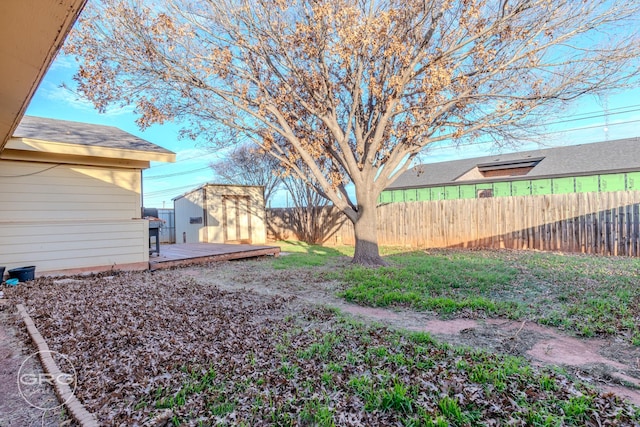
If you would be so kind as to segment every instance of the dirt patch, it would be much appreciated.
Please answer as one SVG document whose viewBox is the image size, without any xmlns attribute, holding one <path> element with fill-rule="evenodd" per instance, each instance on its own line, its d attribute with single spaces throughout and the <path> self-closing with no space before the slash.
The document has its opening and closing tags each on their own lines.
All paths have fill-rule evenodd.
<svg viewBox="0 0 640 427">
<path fill-rule="evenodd" d="M 439 320 L 436 319 L 427 321 L 422 328 L 409 327 L 410 330 L 420 330 L 440 335 L 444 334 L 447 335 L 458 334 L 478 327 L 478 324 L 475 320 L 467 319 Z"/>
<path fill-rule="evenodd" d="M 26 335 L 15 329 L 11 318 L 15 308 L 0 300 L 0 426 L 7 427 L 52 426 L 68 426 L 75 425 L 64 413 L 61 408 L 48 411 L 43 411 L 28 404 L 21 395 L 18 385 L 18 374 L 28 375 L 33 378 L 43 373 L 41 366 L 32 358 L 27 357 L 35 352 L 35 348 L 25 345 Z M 58 400 L 52 388 L 44 383 L 42 387 L 30 388 L 29 401 L 36 405 L 44 408 L 58 406 Z"/>
<path fill-rule="evenodd" d="M 585 341 L 567 337 L 558 337 L 551 339 L 547 339 L 539 341 L 526 353 L 535 359 L 549 364 L 556 363 L 581 367 L 592 364 L 603 363 L 617 369 L 626 369 L 624 365 L 613 360 L 604 357 L 598 353 L 604 345 L 604 341 L 596 340 Z"/>
</svg>

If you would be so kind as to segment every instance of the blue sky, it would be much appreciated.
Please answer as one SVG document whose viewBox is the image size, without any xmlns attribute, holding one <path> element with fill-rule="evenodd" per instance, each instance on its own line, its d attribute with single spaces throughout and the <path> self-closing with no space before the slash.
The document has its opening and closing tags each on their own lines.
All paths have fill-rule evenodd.
<svg viewBox="0 0 640 427">
<path fill-rule="evenodd" d="M 75 70 L 75 59 L 60 55 L 55 60 L 39 87 L 27 110 L 27 115 L 114 126 L 176 153 L 177 163 L 152 163 L 152 167 L 143 173 L 144 207 L 173 208 L 172 199 L 204 183 L 216 181 L 208 165 L 225 154 L 209 148 L 200 142 L 179 138 L 179 124 L 155 125 L 142 132 L 135 123 L 135 115 L 131 107 L 111 109 L 104 114 L 99 114 L 90 103 L 80 99 L 75 93 L 60 87 L 63 82 L 73 88 L 72 76 Z M 584 100 L 568 109 L 563 116 L 549 118 L 549 133 L 545 138 L 544 147 L 578 144 L 631 137 L 640 137 L 640 88 L 609 95 L 604 103 L 592 97 Z M 458 147 L 434 147 L 421 158 L 421 162 L 438 162 L 501 153 L 499 149 L 488 144 Z M 272 207 L 287 206 L 288 200 L 284 192 L 279 192 L 272 201 Z M 533 149 L 538 146 L 520 146 L 518 150 Z M 515 151 L 512 147 L 503 149 L 504 152 Z"/>
</svg>

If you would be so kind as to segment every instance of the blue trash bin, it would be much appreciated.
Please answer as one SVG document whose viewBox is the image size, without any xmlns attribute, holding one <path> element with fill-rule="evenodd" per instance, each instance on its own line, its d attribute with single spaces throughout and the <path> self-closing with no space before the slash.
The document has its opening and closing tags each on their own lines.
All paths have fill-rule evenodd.
<svg viewBox="0 0 640 427">
<path fill-rule="evenodd" d="M 30 281 L 35 279 L 35 266 L 27 266 L 25 267 L 21 267 L 8 270 L 9 276 L 11 278 L 17 278 L 21 282 Z"/>
</svg>

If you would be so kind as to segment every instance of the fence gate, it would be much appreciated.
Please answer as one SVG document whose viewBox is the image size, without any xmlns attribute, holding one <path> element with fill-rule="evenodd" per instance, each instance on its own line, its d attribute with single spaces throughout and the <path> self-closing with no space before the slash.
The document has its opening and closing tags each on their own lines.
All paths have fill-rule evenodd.
<svg viewBox="0 0 640 427">
<path fill-rule="evenodd" d="M 176 243 L 175 228 L 175 213 L 174 209 L 170 209 L 158 209 L 158 217 L 164 221 L 160 230 L 160 243 Z"/>
</svg>

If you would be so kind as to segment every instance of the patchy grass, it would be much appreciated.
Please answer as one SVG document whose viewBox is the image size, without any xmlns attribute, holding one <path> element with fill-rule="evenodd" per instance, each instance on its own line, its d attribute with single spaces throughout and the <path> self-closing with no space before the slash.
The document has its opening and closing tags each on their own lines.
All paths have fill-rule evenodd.
<svg viewBox="0 0 640 427">
<path fill-rule="evenodd" d="M 444 314 L 457 313 L 464 309 L 481 310 L 494 314 L 513 315 L 517 313 L 517 304 L 493 300 L 492 296 L 496 290 L 504 290 L 516 279 L 518 271 L 500 259 L 481 258 L 471 253 L 454 253 L 443 256 L 427 256 L 422 252 L 411 253 L 387 257 L 393 266 L 373 270 L 365 267 L 354 267 L 335 274 L 350 285 L 341 295 L 348 300 L 375 306 L 404 305 L 424 310 L 434 310 Z"/>
<path fill-rule="evenodd" d="M 419 251 L 387 257 L 392 266 L 373 270 L 361 267 L 347 268 L 331 273 L 330 277 L 346 283 L 341 296 L 350 301 L 373 306 L 403 306 L 421 310 L 432 310 L 446 316 L 477 312 L 492 316 L 505 316 L 515 319 L 527 319 L 573 331 L 579 335 L 590 337 L 597 335 L 619 335 L 635 345 L 640 345 L 640 293 L 637 288 L 640 278 L 640 260 L 636 259 L 528 252 L 435 250 L 430 252 Z"/>
<path fill-rule="evenodd" d="M 273 259 L 272 264 L 273 268 L 277 270 L 282 270 L 300 268 L 318 267 L 325 266 L 332 263 L 336 258 L 343 257 L 352 257 L 355 249 L 351 246 L 337 246 L 329 247 L 318 245 L 311 245 L 304 242 L 294 241 L 278 241 L 273 244 L 279 246 L 283 255 Z M 406 252 L 406 248 L 398 247 L 381 247 L 380 252 L 382 256 L 389 255 L 399 254 Z"/>
<path fill-rule="evenodd" d="M 632 258 L 611 258 L 591 256 L 568 256 L 538 253 L 519 257 L 524 273 L 517 286 L 529 291 L 535 299 L 528 304 L 528 309 L 542 323 L 575 331 L 584 336 L 621 334 L 627 336 L 630 342 L 640 346 L 640 260 Z"/>
<path fill-rule="evenodd" d="M 77 397 L 106 425 L 138 425 L 168 409 L 172 425 L 317 425 L 321 426 L 350 425 L 461 426 L 502 425 L 633 425 L 640 422 L 638 409 L 611 394 L 603 394 L 556 371 L 531 367 L 524 359 L 439 343 L 426 333 L 406 333 L 360 323 L 323 308 L 286 309 L 290 300 L 247 292 L 226 292 L 181 276 L 179 272 L 129 273 L 111 277 L 83 278 L 74 283 L 58 284 L 43 278 L 6 291 L 13 303 L 24 302 L 51 349 L 68 355 L 78 373 Z"/>
<path fill-rule="evenodd" d="M 304 242 L 292 241 L 280 241 L 275 244 L 280 247 L 282 254 L 273 260 L 272 264 L 274 269 L 281 270 L 296 268 L 314 267 L 323 266 L 330 262 L 337 257 L 353 255 L 353 248 L 348 246 L 336 247 L 325 247 L 318 245 L 310 245 Z"/>
</svg>

